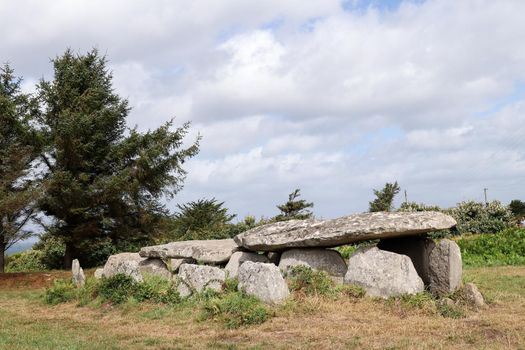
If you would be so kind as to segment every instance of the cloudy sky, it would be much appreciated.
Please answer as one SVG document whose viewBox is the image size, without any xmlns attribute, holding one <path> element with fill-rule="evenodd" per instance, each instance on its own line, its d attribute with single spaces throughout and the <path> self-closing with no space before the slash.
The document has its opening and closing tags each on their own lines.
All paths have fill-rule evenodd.
<svg viewBox="0 0 525 350">
<path fill-rule="evenodd" d="M 108 55 L 117 93 L 129 99 L 132 108 L 128 123 L 146 131 L 175 116 L 177 123 L 192 120 L 192 137 L 203 135 L 201 153 L 187 164 L 188 176 L 183 190 L 170 205 L 215 196 L 237 215 L 271 216 L 277 214 L 276 204 L 284 202 L 291 191 L 300 187 L 304 198 L 315 203 L 315 215 L 328 218 L 366 210 L 373 195 L 372 190 L 397 179 L 410 200 L 449 207 L 464 199 L 483 200 L 483 188 L 488 188 L 489 199 L 498 199 L 506 203 L 515 198 L 525 200 L 525 20 L 525 0 L 338 1 L 326 0 L 223 0 L 161 1 L 133 0 L 53 0 L 0 0 L 0 61 L 9 62 L 25 80 L 24 88 L 29 91 L 40 78 L 52 79 L 50 60 L 68 47 L 82 53 L 93 47 Z"/>
</svg>

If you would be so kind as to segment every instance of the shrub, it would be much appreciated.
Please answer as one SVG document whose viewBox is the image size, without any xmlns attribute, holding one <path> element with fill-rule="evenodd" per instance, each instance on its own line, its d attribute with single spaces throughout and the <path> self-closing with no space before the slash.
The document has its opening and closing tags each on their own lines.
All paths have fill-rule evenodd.
<svg viewBox="0 0 525 350">
<path fill-rule="evenodd" d="M 35 250 L 26 250 L 28 251 L 21 252 L 8 257 L 6 267 L 6 272 L 30 272 L 41 271 L 46 270 L 46 266 L 41 262 L 42 252 Z"/>
<path fill-rule="evenodd" d="M 135 294 L 137 289 L 137 283 L 129 276 L 122 274 L 117 274 L 113 276 L 108 278 L 102 278 L 100 284 L 99 289 L 99 293 L 101 297 L 115 304 L 120 304 L 127 300 Z"/>
<path fill-rule="evenodd" d="M 289 280 L 289 288 L 296 293 L 308 296 L 329 296 L 334 294 L 334 283 L 326 272 L 314 270 L 307 266 L 299 265 L 297 266 L 293 266 L 288 274 Z"/>
<path fill-rule="evenodd" d="M 156 275 L 146 275 L 143 282 L 136 284 L 136 287 L 132 294 L 135 299 L 140 302 L 144 301 L 148 301 L 173 305 L 181 302 L 181 298 L 178 292 L 174 287 L 171 281 Z"/>
<path fill-rule="evenodd" d="M 340 246 L 334 249 L 338 251 L 345 260 L 349 258 L 357 249 L 357 246 L 355 245 L 347 245 L 343 246 Z"/>
<path fill-rule="evenodd" d="M 44 299 L 47 304 L 55 305 L 61 303 L 67 302 L 72 300 L 76 298 L 76 294 L 77 292 L 75 287 L 71 281 L 66 281 L 62 279 L 58 279 L 54 281 L 53 286 L 47 289 L 45 293 Z"/>
<path fill-rule="evenodd" d="M 457 204 L 457 206 L 446 211 L 450 215 L 457 221 L 457 229 L 460 234 L 469 233 L 479 234 L 490 233 L 496 233 L 505 229 L 513 226 L 512 214 L 508 208 L 504 206 L 498 201 L 490 202 L 487 206 L 483 203 L 471 201 L 465 201 Z"/>
<path fill-rule="evenodd" d="M 221 296 L 216 296 L 205 301 L 199 319 L 202 320 L 213 318 L 217 318 L 224 323 L 227 328 L 232 329 L 238 328 L 242 326 L 260 324 L 266 321 L 270 316 L 268 309 L 264 306 L 260 300 L 252 296 L 249 296 L 241 292 L 231 292 Z"/>
<path fill-rule="evenodd" d="M 467 266 L 484 266 L 507 265 L 518 265 L 525 264 L 525 229 L 514 228 L 508 229 L 496 234 L 490 235 L 467 236 L 463 237 L 457 241 L 462 253 L 463 263 Z"/>
</svg>

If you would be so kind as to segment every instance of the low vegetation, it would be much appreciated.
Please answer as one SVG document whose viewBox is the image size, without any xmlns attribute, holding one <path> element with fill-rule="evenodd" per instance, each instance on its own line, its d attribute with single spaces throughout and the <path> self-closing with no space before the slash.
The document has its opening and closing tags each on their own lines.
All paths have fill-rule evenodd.
<svg viewBox="0 0 525 350">
<path fill-rule="evenodd" d="M 486 309 L 476 311 L 455 303 L 442 303 L 425 292 L 414 296 L 393 298 L 387 300 L 363 298 L 358 289 L 347 287 L 340 289 L 337 295 L 321 295 L 319 286 L 313 286 L 321 277 L 305 269 L 296 286 L 302 286 L 292 293 L 292 298 L 282 306 L 267 306 L 238 292 L 234 280 L 226 282 L 224 293 L 203 293 L 198 298 L 176 299 L 172 302 L 163 301 L 152 296 L 142 299 L 138 295 L 149 295 L 150 288 L 139 288 L 118 278 L 110 282 L 95 281 L 91 277 L 84 288 L 76 289 L 65 280 L 58 282 L 46 291 L 26 285 L 5 289 L 6 283 L 0 284 L 0 348 L 19 349 L 93 349 L 125 348 L 130 349 L 206 349 L 210 348 L 234 349 L 377 348 L 399 349 L 462 348 L 521 348 L 525 346 L 525 266 L 466 268 L 464 281 L 476 283 L 490 304 Z M 110 301 L 114 296 L 101 297 L 101 287 L 115 284 L 124 286 L 126 300 L 117 304 Z M 157 281 L 148 279 L 142 284 L 160 289 L 167 287 L 156 286 Z M 49 305 L 42 301 L 51 295 L 56 301 Z M 317 291 L 308 295 L 304 291 L 308 289 Z"/>
<path fill-rule="evenodd" d="M 496 234 L 488 235 L 465 235 L 456 241 L 461 248 L 464 265 L 477 267 L 486 266 L 513 265 L 525 265 L 525 229 L 511 228 L 502 231 Z"/>
</svg>

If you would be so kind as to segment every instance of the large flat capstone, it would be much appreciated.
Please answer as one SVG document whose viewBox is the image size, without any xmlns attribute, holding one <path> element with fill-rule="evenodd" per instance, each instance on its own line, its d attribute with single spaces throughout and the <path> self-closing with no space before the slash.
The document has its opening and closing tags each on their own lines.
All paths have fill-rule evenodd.
<svg viewBox="0 0 525 350">
<path fill-rule="evenodd" d="M 288 248 L 303 247 L 332 247 L 367 240 L 411 236 L 450 228 L 456 225 L 456 221 L 451 217 L 441 212 L 380 212 L 356 214 L 329 220 L 310 219 L 306 220 L 293 220 L 269 224 L 254 228 L 238 235 L 234 239 L 238 245 L 251 250 L 260 251 L 280 251 Z"/>
<path fill-rule="evenodd" d="M 221 264 L 227 262 L 233 253 L 238 250 L 238 246 L 233 239 L 224 239 L 220 240 L 199 240 L 175 242 L 154 246 L 145 247 L 141 249 L 139 253 L 141 257 L 151 257 L 167 259 L 174 258 L 178 259 L 185 258 L 191 258 L 199 262 L 210 264 Z"/>
</svg>

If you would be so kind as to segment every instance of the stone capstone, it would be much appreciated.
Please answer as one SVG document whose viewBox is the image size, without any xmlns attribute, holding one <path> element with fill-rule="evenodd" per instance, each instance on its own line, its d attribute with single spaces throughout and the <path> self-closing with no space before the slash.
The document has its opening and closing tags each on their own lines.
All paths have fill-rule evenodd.
<svg viewBox="0 0 525 350">
<path fill-rule="evenodd" d="M 144 281 L 141 273 L 140 274 L 139 263 L 147 259 L 140 257 L 138 253 L 121 253 L 119 254 L 111 255 L 108 259 L 103 269 L 102 277 L 107 278 L 111 277 L 117 274 L 124 274 L 129 276 L 138 282 Z"/>
<path fill-rule="evenodd" d="M 338 251 L 329 249 L 301 248 L 284 251 L 281 256 L 279 267 L 283 272 L 288 273 L 291 271 L 292 267 L 301 265 L 309 267 L 315 270 L 326 272 L 333 279 L 336 284 L 342 284 L 347 270 L 347 266 L 344 260 Z"/>
<path fill-rule="evenodd" d="M 426 286 L 430 285 L 430 265 L 429 267 L 430 254 L 435 246 L 435 244 L 433 240 L 427 237 L 421 236 L 417 236 L 413 237 L 405 237 L 380 240 L 377 246 L 379 249 L 392 252 L 399 254 L 406 255 L 411 259 L 416 270 Z"/>
<path fill-rule="evenodd" d="M 211 289 L 217 291 L 221 291 L 226 278 L 226 274 L 224 270 L 217 267 L 212 266 L 189 264 L 182 264 L 179 268 L 177 289 L 181 297 L 187 297 L 195 293 L 199 293 L 207 289 Z"/>
<path fill-rule="evenodd" d="M 462 279 L 462 262 L 460 248 L 455 242 L 447 239 L 443 239 L 438 243 L 437 243 L 430 253 L 429 260 L 429 266 L 430 288 L 431 293 L 437 296 L 443 296 L 454 292 L 460 288 Z"/>
<path fill-rule="evenodd" d="M 79 262 L 78 259 L 74 259 L 72 263 L 72 281 L 75 286 L 82 286 L 84 285 L 86 280 L 85 275 L 82 268 L 81 267 Z"/>
<path fill-rule="evenodd" d="M 257 262 L 261 262 L 265 263 L 269 262 L 267 256 L 251 252 L 236 252 L 232 254 L 232 255 L 228 263 L 225 268 L 226 273 L 229 278 L 234 278 L 238 276 L 238 270 L 241 265 L 246 261 Z"/>
<path fill-rule="evenodd" d="M 308 247 L 331 247 L 368 240 L 419 235 L 423 233 L 446 229 L 456 225 L 456 221 L 451 217 L 442 213 L 429 211 L 427 212 L 379 212 L 356 214 L 329 220 L 308 219 L 304 220 L 293 220 L 273 223 L 257 227 L 240 234 L 233 238 L 238 245 L 253 251 L 277 251 L 291 248 Z"/>
<path fill-rule="evenodd" d="M 149 258 L 139 262 L 139 271 L 143 277 L 147 274 L 154 275 L 162 277 L 166 279 L 171 279 L 172 275 L 167 266 L 161 259 L 155 258 Z"/>
<path fill-rule="evenodd" d="M 226 263 L 234 252 L 238 250 L 238 246 L 233 239 L 224 239 L 220 240 L 203 240 L 183 241 L 154 246 L 145 247 L 141 249 L 139 253 L 141 257 L 159 258 L 166 259 L 174 258 L 178 259 L 185 258 L 191 258 L 199 262 L 210 264 L 219 264 Z"/>
<path fill-rule="evenodd" d="M 349 259 L 347 272 L 344 279 L 345 284 L 354 284 L 364 287 L 369 296 L 386 298 L 399 295 L 408 294 L 415 294 L 424 291 L 424 283 L 417 273 L 411 260 L 408 256 L 381 250 L 376 247 L 366 247 L 356 250 Z"/>
<path fill-rule="evenodd" d="M 276 265 L 269 263 L 265 263 L 246 261 L 239 267 L 238 280 L 239 280 L 238 289 L 249 295 L 253 295 L 265 303 L 270 304 L 278 304 L 283 302 L 289 295 L 288 287 L 282 275 L 280 270 Z"/>
</svg>

